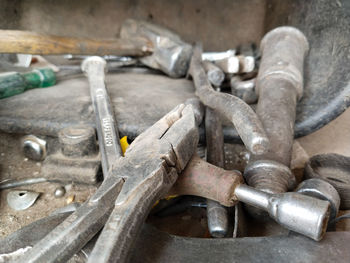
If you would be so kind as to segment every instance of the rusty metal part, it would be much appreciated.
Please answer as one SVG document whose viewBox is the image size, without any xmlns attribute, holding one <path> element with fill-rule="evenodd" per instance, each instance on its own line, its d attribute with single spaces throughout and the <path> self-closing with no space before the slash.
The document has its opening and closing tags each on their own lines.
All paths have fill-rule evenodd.
<svg viewBox="0 0 350 263">
<path fill-rule="evenodd" d="M 192 46 L 182 41 L 178 35 L 171 31 L 163 27 L 144 21 L 131 19 L 127 19 L 122 25 L 120 33 L 122 39 L 127 39 L 140 36 L 149 39 L 153 45 L 153 53 L 149 56 L 140 58 L 140 61 L 151 68 L 159 69 L 171 77 L 177 78 L 185 75 L 187 71 L 192 52 Z"/>
<path fill-rule="evenodd" d="M 252 156 L 251 160 L 244 174 L 248 184 L 265 191 L 273 193 L 285 192 L 295 187 L 295 179 L 289 169 L 291 159 L 292 147 L 294 135 L 294 124 L 295 120 L 297 99 L 302 96 L 303 86 L 303 63 L 309 47 L 306 37 L 298 29 L 291 27 L 279 27 L 266 34 L 261 43 L 262 58 L 256 84 L 256 90 L 259 95 L 259 98 L 256 111 L 270 140 L 270 147 L 268 152 L 262 155 L 257 156 Z M 263 173 L 259 170 L 263 168 L 266 172 Z"/>
<path fill-rule="evenodd" d="M 260 121 L 253 110 L 243 101 L 235 96 L 214 91 L 209 82 L 201 63 L 201 57 L 202 49 L 200 45 L 196 45 L 191 61 L 189 72 L 193 79 L 196 90 L 196 94 L 205 105 L 215 110 L 219 113 L 227 117 L 235 126 L 244 143 L 249 150 L 255 154 L 263 154 L 268 148 L 269 141 Z"/>
<path fill-rule="evenodd" d="M 115 175 L 113 169 L 111 169 L 111 163 L 121 156 L 121 152 L 119 142 L 115 134 L 110 134 L 115 124 L 104 82 L 104 70 L 106 63 L 102 58 L 96 57 L 91 57 L 83 62 L 83 69 L 89 77 L 91 95 L 96 116 L 98 131 L 97 131 L 103 162 L 102 168 L 105 177 L 103 182 L 92 197 L 60 224 L 37 243 L 22 259 L 28 262 L 49 262 L 66 261 L 70 258 L 86 244 L 104 225 L 113 206 L 114 202 L 120 191 L 124 181 L 119 175 Z"/>
<path fill-rule="evenodd" d="M 247 80 L 241 80 L 241 78 L 237 76 L 233 76 L 235 77 L 232 77 L 230 83 L 232 94 L 240 98 L 248 104 L 253 104 L 257 101 L 258 97 L 255 91 L 256 78 L 255 80 L 255 78 Z"/>
<path fill-rule="evenodd" d="M 225 78 L 225 74 L 224 73 L 221 69 L 211 62 L 209 61 L 203 61 L 203 66 L 207 75 L 208 79 L 212 85 L 216 86 L 217 87 L 221 86 L 221 85 Z"/>
<path fill-rule="evenodd" d="M 213 165 L 201 159 L 195 155 L 188 164 L 186 168 L 178 178 L 178 179 L 168 194 L 185 195 L 194 195 L 203 197 L 214 200 L 225 206 L 233 206 L 238 200 L 233 200 L 235 187 L 243 182 L 242 175 L 236 171 L 228 171 Z"/>
<path fill-rule="evenodd" d="M 207 148 L 207 162 L 219 167 L 223 168 L 225 163 L 224 156 L 224 141 L 222 129 L 222 124 L 220 120 L 215 111 L 207 107 L 205 117 L 205 125 Z M 207 199 L 207 218 L 209 231 L 211 236 L 219 238 L 225 237 L 228 233 L 228 213 L 227 208 L 221 205 L 217 202 L 209 199 Z"/>
<path fill-rule="evenodd" d="M 306 166 L 304 173 L 306 178 L 317 178 L 325 180 L 329 183 L 336 189 L 339 194 L 341 200 L 340 203 L 340 209 L 346 210 L 350 208 L 350 157 L 337 154 L 330 153 L 328 154 L 322 154 L 311 157 Z"/>
</svg>

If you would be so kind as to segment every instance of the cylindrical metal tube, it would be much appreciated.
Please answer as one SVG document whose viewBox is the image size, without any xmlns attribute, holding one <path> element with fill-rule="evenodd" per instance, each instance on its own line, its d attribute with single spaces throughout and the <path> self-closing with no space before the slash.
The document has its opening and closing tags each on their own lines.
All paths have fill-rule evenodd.
<svg viewBox="0 0 350 263">
<path fill-rule="evenodd" d="M 203 61 L 203 66 L 207 74 L 208 79 L 211 83 L 213 85 L 217 87 L 221 86 L 221 85 L 225 78 L 225 75 L 223 71 L 217 66 L 211 62 L 209 61 Z"/>
<path fill-rule="evenodd" d="M 222 168 L 224 167 L 224 141 L 221 121 L 215 111 L 207 107 L 206 110 L 205 121 L 205 125 L 207 148 L 207 161 L 212 164 Z M 219 203 L 210 199 L 207 199 L 207 215 L 208 225 L 209 231 L 212 237 L 221 238 L 227 236 L 228 226 L 228 217 L 227 208 L 223 206 Z"/>
<path fill-rule="evenodd" d="M 269 213 L 270 217 L 277 221 L 281 225 L 291 230 L 307 236 L 317 241 L 321 240 L 326 231 L 330 213 L 330 205 L 328 201 L 319 200 L 319 199 L 293 192 L 278 194 L 270 194 L 253 188 L 246 185 L 238 185 L 235 190 L 235 194 L 238 200 L 246 203 L 263 210 Z"/>
<path fill-rule="evenodd" d="M 284 192 L 295 187 L 295 179 L 289 170 L 294 133 L 294 127 L 297 99 L 302 96 L 303 86 L 303 64 L 304 58 L 308 50 L 308 43 L 302 32 L 295 28 L 289 27 L 280 27 L 266 34 L 261 43 L 262 58 L 256 84 L 256 90 L 259 94 L 259 98 L 256 112 L 262 123 L 270 141 L 270 146 L 268 152 L 258 156 L 253 156 L 245 172 L 245 177 L 249 185 L 265 191 L 273 193 Z M 265 162 L 268 167 L 268 172 L 264 173 L 258 171 Z"/>
</svg>

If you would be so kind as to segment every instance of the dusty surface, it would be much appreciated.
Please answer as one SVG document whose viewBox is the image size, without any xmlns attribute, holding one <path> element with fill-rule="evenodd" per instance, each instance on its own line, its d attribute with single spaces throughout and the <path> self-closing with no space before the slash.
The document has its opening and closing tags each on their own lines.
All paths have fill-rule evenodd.
<svg viewBox="0 0 350 263">
<path fill-rule="evenodd" d="M 56 209 L 67 205 L 70 201 L 82 203 L 97 189 L 93 186 L 69 184 L 47 183 L 40 183 L 40 184 L 18 187 L 14 188 L 17 190 L 30 190 L 41 194 L 31 207 L 22 211 L 16 211 L 9 207 L 6 200 L 8 192 L 14 189 L 0 190 L 0 238 L 5 236 L 30 223 L 36 220 L 46 216 Z M 32 161 L 24 157 L 20 149 L 20 140 L 21 136 L 10 135 L 6 134 L 0 134 L 0 183 L 9 179 L 19 179 L 40 177 L 41 162 Z M 66 190 L 65 196 L 55 199 L 54 194 L 55 189 L 60 186 L 64 186 Z"/>
</svg>

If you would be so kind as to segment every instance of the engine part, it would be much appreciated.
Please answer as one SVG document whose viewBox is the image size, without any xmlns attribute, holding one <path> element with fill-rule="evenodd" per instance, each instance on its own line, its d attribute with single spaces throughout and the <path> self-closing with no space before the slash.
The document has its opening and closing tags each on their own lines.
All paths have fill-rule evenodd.
<svg viewBox="0 0 350 263">
<path fill-rule="evenodd" d="M 340 204 L 340 198 L 338 193 L 334 187 L 329 183 L 323 180 L 316 178 L 312 178 L 314 179 L 309 179 L 304 181 L 297 187 L 296 192 L 317 198 L 323 200 L 328 201 L 330 204 L 330 217 L 329 222 L 333 221 L 336 217 L 338 213 Z"/>
<path fill-rule="evenodd" d="M 48 55 L 63 54 L 94 55 L 99 55 L 142 56 L 153 51 L 153 47 L 147 39 L 136 37 L 125 39 L 125 38 L 110 40 L 101 40 L 82 38 L 64 37 L 51 35 L 41 34 L 33 32 L 12 30 L 1 30 L 0 35 L 2 40 L 1 42 L 0 49 L 2 53 L 14 53 Z"/>
<path fill-rule="evenodd" d="M 233 123 L 247 148 L 252 152 L 256 154 L 262 154 L 267 150 L 269 141 L 260 121 L 253 110 L 245 102 L 238 98 L 229 94 L 226 94 L 214 91 L 209 82 L 201 63 L 201 55 L 202 51 L 200 45 L 196 45 L 191 61 L 190 66 L 189 73 L 192 77 L 196 88 L 196 94 L 205 105 L 215 110 L 219 113 L 225 116 Z"/>
<path fill-rule="evenodd" d="M 303 62 L 308 50 L 308 43 L 306 38 L 300 30 L 290 27 L 280 27 L 271 31 L 265 35 L 261 43 L 261 47 L 262 57 L 256 83 L 256 88 L 259 98 L 256 111 L 270 140 L 270 147 L 268 152 L 262 155 L 252 156 L 248 166 L 245 171 L 244 176 L 248 184 L 262 190 L 272 193 L 280 193 L 295 188 L 295 178 L 290 171 L 289 167 L 291 159 L 292 147 L 294 135 L 294 127 L 297 99 L 301 98 L 303 90 Z"/>
<path fill-rule="evenodd" d="M 12 190 L 14 191 L 10 191 L 7 195 L 7 202 L 10 207 L 15 210 L 19 211 L 24 210 L 32 206 L 40 195 L 40 193 L 35 192 L 31 191 L 21 190 Z"/>
<path fill-rule="evenodd" d="M 261 191 L 255 189 L 246 185 L 240 184 L 242 185 L 237 186 L 234 192 L 238 200 L 268 212 L 270 216 L 280 224 L 288 229 L 305 235 L 317 241 L 321 240 L 326 231 L 328 223 L 330 211 L 330 206 L 329 202 L 317 199 L 312 197 L 291 192 L 279 194 L 271 194 Z"/>
<path fill-rule="evenodd" d="M 321 155 L 316 155 L 310 158 L 305 168 L 305 178 L 319 178 L 324 180 L 331 184 L 337 191 L 340 197 L 340 209 L 346 210 L 350 208 L 350 157 L 345 156 L 337 154 L 319 154 Z"/>
<path fill-rule="evenodd" d="M 253 104 L 257 101 L 258 97 L 255 91 L 255 86 L 256 80 L 255 78 L 247 80 L 241 80 L 241 78 L 237 76 L 233 76 L 235 77 L 232 77 L 230 82 L 231 90 L 232 94 L 240 98 L 248 104 Z"/>
<path fill-rule="evenodd" d="M 223 168 L 225 163 L 224 156 L 224 141 L 222 129 L 222 125 L 220 120 L 216 113 L 211 109 L 207 107 L 206 109 L 205 120 L 206 139 L 207 145 L 207 162 L 219 167 Z M 228 233 L 228 214 L 227 209 L 219 203 L 213 200 L 207 199 L 207 218 L 209 231 L 212 237 L 220 238 L 225 237 Z"/>
<path fill-rule="evenodd" d="M 31 160 L 40 161 L 44 160 L 46 157 L 47 152 L 46 149 L 46 141 L 37 137 L 33 135 L 28 135 L 22 138 L 22 146 L 24 155 Z"/>
<path fill-rule="evenodd" d="M 222 86 L 221 85 L 225 78 L 225 74 L 224 73 L 221 69 L 211 62 L 209 61 L 203 61 L 203 66 L 207 75 L 208 79 L 212 85 L 213 85 L 216 87 Z"/>
<path fill-rule="evenodd" d="M 127 19 L 122 25 L 120 33 L 121 38 L 129 39 L 135 37 L 144 37 L 150 40 L 153 45 L 153 54 L 139 59 L 142 63 L 152 68 L 159 69 L 171 77 L 176 78 L 184 76 L 187 71 L 192 52 L 192 46 L 182 41 L 179 36 L 167 29 L 157 25 L 148 22 L 135 20 L 131 19 Z"/>
</svg>

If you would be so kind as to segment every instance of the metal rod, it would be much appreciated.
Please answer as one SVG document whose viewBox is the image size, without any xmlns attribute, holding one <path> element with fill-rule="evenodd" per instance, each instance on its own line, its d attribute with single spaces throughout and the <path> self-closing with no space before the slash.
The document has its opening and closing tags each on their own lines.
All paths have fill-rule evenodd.
<svg viewBox="0 0 350 263">
<path fill-rule="evenodd" d="M 212 164 L 219 167 L 224 168 L 224 141 L 221 122 L 215 111 L 207 107 L 206 109 L 205 122 L 206 137 L 207 147 L 207 161 Z M 228 227 L 228 215 L 227 208 L 223 206 L 219 203 L 213 200 L 207 199 L 207 214 L 208 226 L 210 234 L 214 237 L 219 238 L 225 237 L 227 235 Z"/>
</svg>

